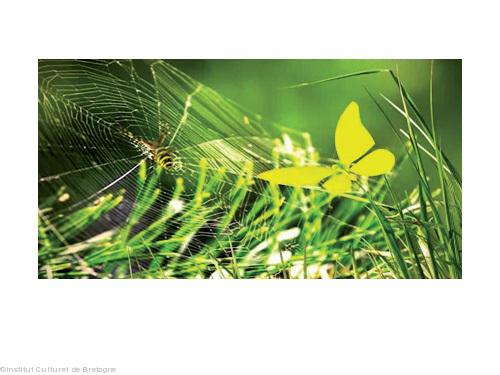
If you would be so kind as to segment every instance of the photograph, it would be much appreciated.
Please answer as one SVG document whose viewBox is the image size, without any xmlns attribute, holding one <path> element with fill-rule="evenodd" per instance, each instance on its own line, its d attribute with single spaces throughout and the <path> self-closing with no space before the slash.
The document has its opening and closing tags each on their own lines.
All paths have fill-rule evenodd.
<svg viewBox="0 0 500 375">
<path fill-rule="evenodd" d="M 339 59 L 157 59 L 152 60 L 130 59 L 38 59 L 38 279 L 462 279 L 462 63 L 460 59 L 353 60 Z"/>
</svg>

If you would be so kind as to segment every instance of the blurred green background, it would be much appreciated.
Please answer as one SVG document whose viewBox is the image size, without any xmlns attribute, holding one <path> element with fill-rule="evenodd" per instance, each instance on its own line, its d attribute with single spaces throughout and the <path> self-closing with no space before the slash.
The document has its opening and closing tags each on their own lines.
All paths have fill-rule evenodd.
<svg viewBox="0 0 500 375">
<path fill-rule="evenodd" d="M 312 81 L 363 70 L 383 68 L 398 69 L 400 77 L 417 105 L 428 118 L 429 104 L 430 60 L 167 60 L 172 64 L 194 78 L 250 110 L 261 115 L 265 118 L 281 125 L 310 132 L 314 143 L 323 156 L 334 156 L 333 138 L 334 129 L 339 116 L 348 103 L 354 99 L 360 104 L 362 119 L 374 138 L 378 146 L 388 147 L 397 154 L 402 152 L 402 147 L 384 117 L 365 91 L 369 90 L 378 99 L 399 127 L 406 128 L 405 120 L 377 95 L 381 92 L 401 107 L 402 106 L 397 86 L 388 74 L 365 75 L 296 89 L 281 89 L 297 83 Z M 461 172 L 461 76 L 461 60 L 434 60 L 434 106 L 436 129 L 442 141 L 443 149 L 457 169 Z"/>
</svg>

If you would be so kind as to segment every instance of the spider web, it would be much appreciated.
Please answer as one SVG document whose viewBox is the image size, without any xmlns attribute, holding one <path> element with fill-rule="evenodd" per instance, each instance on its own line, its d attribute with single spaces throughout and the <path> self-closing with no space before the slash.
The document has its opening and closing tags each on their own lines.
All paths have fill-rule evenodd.
<svg viewBox="0 0 500 375">
<path fill-rule="evenodd" d="M 180 168 L 168 172 L 173 176 L 190 177 L 198 166 L 201 158 L 208 160 L 208 168 L 214 170 L 223 167 L 230 173 L 238 174 L 246 161 L 253 161 L 256 172 L 270 168 L 269 152 L 272 142 L 257 119 L 222 97 L 212 90 L 193 80 L 162 60 L 149 65 L 152 83 L 138 74 L 132 62 L 108 61 L 57 61 L 45 62 L 41 61 L 39 72 L 39 168 L 40 198 L 59 189 L 59 185 L 66 185 L 70 196 L 82 199 L 74 201 L 74 206 L 84 202 L 115 185 L 126 187 L 128 174 L 138 167 L 140 161 L 149 158 L 142 142 L 156 142 L 164 136 L 167 146 L 178 160 Z"/>
<path fill-rule="evenodd" d="M 39 61 L 39 206 L 51 196 L 65 194 L 66 200 L 53 206 L 48 214 L 50 218 L 61 217 L 80 207 L 87 205 L 107 193 L 125 191 L 125 199 L 111 215 L 106 215 L 94 231 L 90 230 L 88 235 L 125 223 L 134 203 L 139 168 L 144 161 L 147 166 L 146 175 L 156 173 L 157 166 L 152 155 L 153 149 L 146 145 L 164 142 L 160 145 L 171 151 L 177 167 L 166 170 L 161 181 L 161 194 L 155 204 L 144 216 L 146 221 L 161 215 L 161 208 L 171 200 L 176 178 L 182 178 L 187 190 L 193 190 L 199 173 L 201 159 L 206 160 L 206 169 L 215 173 L 223 168 L 225 172 L 224 183 L 232 186 L 246 163 L 252 162 L 255 174 L 273 167 L 270 157 L 274 144 L 258 117 L 236 105 L 209 88 L 200 84 L 165 62 L 161 61 L 140 65 L 140 75 L 133 61 Z M 215 223 L 223 216 L 223 211 L 206 212 L 205 221 Z M 199 238 L 210 234 L 210 228 L 200 228 L 192 241 L 195 245 Z M 219 186 L 211 200 L 220 200 L 224 192 Z"/>
</svg>

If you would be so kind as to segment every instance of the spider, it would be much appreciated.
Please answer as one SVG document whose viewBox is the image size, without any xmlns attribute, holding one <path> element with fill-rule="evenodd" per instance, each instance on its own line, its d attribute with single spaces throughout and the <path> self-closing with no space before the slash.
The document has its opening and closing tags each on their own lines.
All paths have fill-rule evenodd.
<svg viewBox="0 0 500 375">
<path fill-rule="evenodd" d="M 174 168 L 176 164 L 175 155 L 172 151 L 168 146 L 163 146 L 166 137 L 163 133 L 158 141 L 146 141 L 141 139 L 137 140 L 139 146 L 144 154 L 150 159 L 166 170 L 170 170 Z"/>
</svg>

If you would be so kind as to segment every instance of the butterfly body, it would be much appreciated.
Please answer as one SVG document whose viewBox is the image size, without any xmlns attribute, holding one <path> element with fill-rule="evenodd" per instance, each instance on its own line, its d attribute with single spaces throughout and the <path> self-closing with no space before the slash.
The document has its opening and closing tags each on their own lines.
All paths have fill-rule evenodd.
<svg viewBox="0 0 500 375">
<path fill-rule="evenodd" d="M 375 143 L 372 137 L 361 121 L 359 107 L 356 102 L 351 102 L 346 108 L 340 117 L 335 132 L 335 146 L 340 162 L 331 167 L 312 166 L 280 168 L 261 173 L 257 177 L 276 184 L 308 188 L 318 188 L 329 192 L 335 195 L 339 195 L 349 192 L 352 187 L 352 181 L 356 180 L 358 175 L 367 177 L 381 175 L 391 171 L 395 163 L 395 158 L 391 151 L 384 149 L 377 149 L 371 151 Z"/>
</svg>

